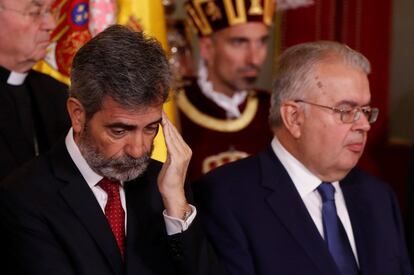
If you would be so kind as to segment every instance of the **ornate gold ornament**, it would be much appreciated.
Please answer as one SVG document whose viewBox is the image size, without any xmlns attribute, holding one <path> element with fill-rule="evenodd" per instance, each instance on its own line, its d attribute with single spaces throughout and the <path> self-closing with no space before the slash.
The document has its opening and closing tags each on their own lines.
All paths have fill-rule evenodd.
<svg viewBox="0 0 414 275">
<path fill-rule="evenodd" d="M 195 31 L 201 36 L 205 36 L 210 34 L 214 31 L 239 24 L 250 22 L 261 22 L 268 26 L 272 24 L 275 7 L 275 0 L 189 0 L 185 5 L 186 12 L 189 16 L 189 21 L 192 21 L 191 25 L 195 27 Z"/>
<path fill-rule="evenodd" d="M 223 132 L 234 132 L 242 130 L 250 124 L 254 118 L 256 114 L 258 107 L 258 99 L 254 96 L 254 92 L 250 94 L 247 98 L 247 103 L 245 109 L 239 118 L 228 120 L 215 118 L 199 111 L 188 99 L 186 95 L 184 90 L 179 90 L 176 96 L 177 105 L 180 109 L 190 120 L 199 125 L 205 128 L 216 131 Z"/>
</svg>

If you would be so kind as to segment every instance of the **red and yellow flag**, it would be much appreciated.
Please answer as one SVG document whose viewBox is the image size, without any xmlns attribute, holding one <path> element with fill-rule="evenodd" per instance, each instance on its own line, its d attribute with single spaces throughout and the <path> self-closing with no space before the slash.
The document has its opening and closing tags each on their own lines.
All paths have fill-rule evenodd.
<svg viewBox="0 0 414 275">
<path fill-rule="evenodd" d="M 35 65 L 34 69 L 49 75 L 69 85 L 69 81 L 70 69 L 74 55 L 81 46 L 98 33 L 110 25 L 117 23 L 127 25 L 137 30 L 142 30 L 149 35 L 158 39 L 167 52 L 166 26 L 163 6 L 160 0 L 56 0 L 52 6 L 52 10 L 58 19 L 56 29 L 52 32 L 51 41 L 47 55 L 44 60 Z M 155 144 L 153 158 L 161 161 L 165 161 L 166 155 L 166 150 L 162 131 L 160 131 L 155 140 Z M 164 109 L 169 117 L 174 121 L 174 107 L 172 101 L 165 104 Z"/>
</svg>

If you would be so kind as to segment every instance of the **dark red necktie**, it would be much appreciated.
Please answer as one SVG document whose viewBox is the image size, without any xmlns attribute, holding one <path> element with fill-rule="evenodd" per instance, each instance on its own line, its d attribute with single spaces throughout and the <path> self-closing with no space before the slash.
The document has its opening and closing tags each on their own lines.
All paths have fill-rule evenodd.
<svg viewBox="0 0 414 275">
<path fill-rule="evenodd" d="M 121 203 L 119 188 L 119 182 L 113 182 L 106 178 L 104 178 L 97 184 L 107 193 L 108 197 L 107 202 L 105 208 L 105 214 L 115 238 L 121 254 L 122 258 L 124 258 L 125 246 L 125 213 Z"/>
</svg>

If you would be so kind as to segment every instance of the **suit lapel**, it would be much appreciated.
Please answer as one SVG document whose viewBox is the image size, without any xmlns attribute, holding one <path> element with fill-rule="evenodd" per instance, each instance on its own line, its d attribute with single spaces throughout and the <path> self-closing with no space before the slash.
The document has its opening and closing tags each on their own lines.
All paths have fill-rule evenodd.
<svg viewBox="0 0 414 275">
<path fill-rule="evenodd" d="M 272 190 L 272 193 L 268 196 L 267 201 L 270 207 L 280 221 L 288 230 L 292 236 L 303 249 L 308 256 L 315 264 L 322 274 L 338 274 L 338 271 L 324 241 L 316 227 L 301 198 L 289 176 L 269 145 L 266 151 L 259 155 L 263 177 L 262 180 L 262 185 L 267 188 Z"/>
<path fill-rule="evenodd" d="M 114 237 L 104 214 L 92 192 L 73 162 L 68 153 L 64 142 L 60 142 L 52 153 L 52 164 L 56 176 L 60 181 L 65 182 L 60 189 L 60 194 L 84 226 L 90 235 L 94 240 L 102 253 L 108 261 L 115 274 L 123 274 L 123 263 Z"/>
<path fill-rule="evenodd" d="M 146 212 L 145 205 L 140 204 L 146 199 L 142 198 L 143 192 L 138 192 L 141 190 L 135 185 L 140 185 L 140 180 L 132 182 L 126 184 L 125 188 L 127 207 L 128 222 L 127 226 L 126 259 L 126 275 L 141 274 L 148 274 L 144 266 L 140 253 L 138 245 L 140 243 L 139 239 L 148 223 L 143 219 L 146 217 L 141 214 L 142 210 Z"/>
<path fill-rule="evenodd" d="M 133 275 L 137 274 L 144 275 L 155 274 L 152 264 L 158 264 L 158 260 L 152 261 L 154 259 L 162 260 L 162 254 L 160 249 L 157 244 L 160 238 L 158 225 L 165 228 L 164 223 L 158 224 L 163 220 L 158 215 L 154 216 L 154 211 L 158 212 L 158 209 L 164 208 L 160 205 L 161 199 L 157 197 L 159 193 L 156 183 L 157 177 L 160 169 L 151 161 L 145 173 L 134 181 L 126 183 L 125 190 L 128 213 L 127 238 L 126 254 L 127 256 L 126 275 Z M 153 221 L 155 216 L 158 221 Z"/>
<path fill-rule="evenodd" d="M 358 258 L 361 274 L 373 274 L 376 272 L 368 268 L 372 267 L 377 265 L 374 263 L 370 262 L 370 259 L 375 259 L 376 249 L 375 241 L 373 238 L 375 228 L 373 228 L 374 223 L 369 211 L 369 206 L 366 205 L 367 198 L 364 198 L 365 192 L 362 191 L 363 187 L 363 183 L 359 182 L 353 170 L 341 183 L 341 188 L 343 192 L 352 227 L 357 250 Z"/>
</svg>

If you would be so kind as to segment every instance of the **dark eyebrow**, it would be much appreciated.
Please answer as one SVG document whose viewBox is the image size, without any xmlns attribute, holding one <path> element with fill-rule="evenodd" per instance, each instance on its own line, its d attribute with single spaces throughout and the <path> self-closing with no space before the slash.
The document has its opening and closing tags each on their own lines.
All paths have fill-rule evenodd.
<svg viewBox="0 0 414 275">
<path fill-rule="evenodd" d="M 270 36 L 271 35 L 267 34 L 265 35 L 264 35 L 259 39 L 264 40 L 266 41 L 269 40 Z"/>
<path fill-rule="evenodd" d="M 244 42 L 248 42 L 250 40 L 246 37 L 240 36 L 232 36 L 234 37 L 229 37 L 229 41 L 235 42 L 234 41 Z"/>
<path fill-rule="evenodd" d="M 124 124 L 126 123 L 118 122 L 114 122 L 116 123 L 105 124 L 105 127 L 108 128 L 120 128 L 130 131 L 130 130 L 134 130 L 138 127 L 136 125 Z"/>
<path fill-rule="evenodd" d="M 134 130 L 138 128 L 138 126 L 134 124 L 128 124 L 121 122 L 115 122 L 113 123 L 109 123 L 104 125 L 104 127 L 111 128 L 121 128 L 127 130 Z M 162 118 L 160 118 L 156 120 L 147 124 L 148 125 L 143 126 L 144 128 L 150 126 L 154 125 L 155 124 L 160 124 L 162 120 Z"/>
</svg>

